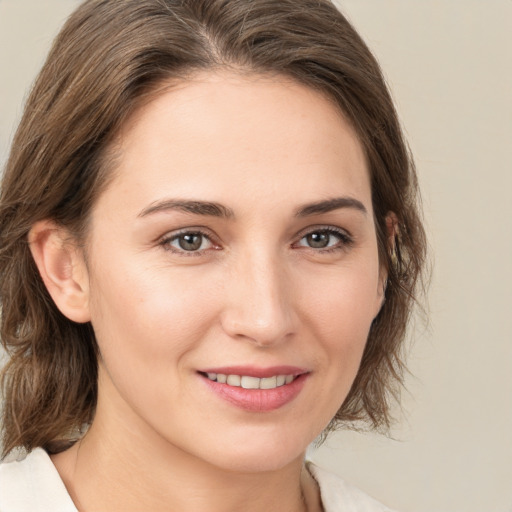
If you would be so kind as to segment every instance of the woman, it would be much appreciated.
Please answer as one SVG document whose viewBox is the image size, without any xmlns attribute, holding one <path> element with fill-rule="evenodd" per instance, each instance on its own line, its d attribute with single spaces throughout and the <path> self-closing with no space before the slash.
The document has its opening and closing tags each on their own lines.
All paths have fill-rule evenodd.
<svg viewBox="0 0 512 512">
<path fill-rule="evenodd" d="M 388 510 L 373 500 L 304 460 L 306 448 L 314 439 L 341 425 L 363 423 L 384 430 L 390 423 L 388 402 L 402 378 L 401 345 L 424 260 L 425 244 L 418 210 L 415 174 L 390 97 L 375 59 L 344 17 L 326 0 L 90 0 L 82 4 L 64 26 L 32 91 L 7 164 L 0 200 L 0 293 L 2 301 L 2 341 L 10 357 L 4 369 L 4 455 L 21 446 L 30 454 L 24 461 L 6 464 L 0 468 L 0 510 L 190 510 L 307 511 Z"/>
</svg>

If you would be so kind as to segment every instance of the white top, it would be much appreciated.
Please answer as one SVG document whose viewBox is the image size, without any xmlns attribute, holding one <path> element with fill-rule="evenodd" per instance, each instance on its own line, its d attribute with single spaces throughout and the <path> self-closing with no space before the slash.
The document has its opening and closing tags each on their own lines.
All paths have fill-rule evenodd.
<svg viewBox="0 0 512 512">
<path fill-rule="evenodd" d="M 48 454 L 41 448 L 36 448 L 23 461 L 0 464 L 0 512 L 78 512 Z M 330 472 L 321 469 L 309 462 L 308 469 L 319 484 L 323 506 L 325 512 L 392 512 L 392 511 Z"/>
</svg>

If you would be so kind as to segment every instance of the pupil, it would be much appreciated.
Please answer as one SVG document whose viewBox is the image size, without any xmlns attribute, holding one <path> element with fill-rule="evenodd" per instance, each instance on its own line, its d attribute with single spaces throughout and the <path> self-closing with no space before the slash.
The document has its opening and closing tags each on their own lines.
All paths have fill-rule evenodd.
<svg viewBox="0 0 512 512">
<path fill-rule="evenodd" d="M 197 250 L 201 247 L 202 239 L 202 235 L 198 234 L 189 234 L 179 237 L 179 243 L 180 247 L 184 250 L 191 251 Z"/>
<path fill-rule="evenodd" d="M 317 248 L 323 248 L 327 246 L 328 246 L 329 240 L 329 235 L 325 233 L 321 233 L 317 232 L 318 233 L 312 233 L 307 236 L 308 243 L 310 247 Z"/>
</svg>

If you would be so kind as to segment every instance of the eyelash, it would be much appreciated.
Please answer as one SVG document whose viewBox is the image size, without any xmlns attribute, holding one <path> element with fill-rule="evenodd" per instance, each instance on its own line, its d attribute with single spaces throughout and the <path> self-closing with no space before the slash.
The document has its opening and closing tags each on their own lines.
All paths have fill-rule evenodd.
<svg viewBox="0 0 512 512">
<path fill-rule="evenodd" d="M 305 246 L 298 246 L 325 254 L 331 253 L 350 248 L 354 242 L 353 237 L 346 231 L 333 226 L 319 226 L 312 229 L 309 227 L 307 231 L 300 234 L 299 242 L 308 236 L 314 234 L 326 234 L 330 236 L 336 236 L 340 241 L 333 246 L 325 248 L 316 248 Z"/>
<path fill-rule="evenodd" d="M 351 235 L 344 230 L 331 226 L 320 226 L 312 229 L 310 228 L 305 232 L 299 234 L 300 239 L 291 246 L 312 250 L 316 253 L 326 254 L 348 249 L 353 245 L 354 241 Z M 195 228 L 191 229 L 187 228 L 164 237 L 159 241 L 159 245 L 166 250 L 185 257 L 195 257 L 200 256 L 208 249 L 189 251 L 172 247 L 171 243 L 178 240 L 182 237 L 187 235 L 196 236 L 200 236 L 209 241 L 214 246 L 212 250 L 217 250 L 221 248 L 212 240 L 212 236 L 207 232 L 201 229 Z M 314 234 L 324 234 L 337 237 L 340 241 L 332 246 L 324 248 L 315 248 L 304 245 L 297 245 L 306 237 Z"/>
<path fill-rule="evenodd" d="M 215 247 L 216 245 L 212 238 L 210 234 L 203 230 L 198 228 L 184 229 L 169 235 L 164 236 L 159 243 L 165 250 L 186 257 L 196 257 L 202 255 L 206 249 L 194 251 L 187 251 L 183 249 L 178 249 L 171 246 L 170 244 L 174 241 L 178 240 L 182 237 L 189 235 L 198 235 L 209 241 Z"/>
</svg>

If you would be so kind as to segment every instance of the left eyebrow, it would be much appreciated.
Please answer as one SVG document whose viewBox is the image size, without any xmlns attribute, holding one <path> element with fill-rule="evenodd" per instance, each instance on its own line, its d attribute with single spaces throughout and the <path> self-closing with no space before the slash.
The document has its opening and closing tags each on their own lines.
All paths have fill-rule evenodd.
<svg viewBox="0 0 512 512">
<path fill-rule="evenodd" d="M 367 210 L 361 201 L 351 197 L 340 197 L 331 199 L 307 204 L 300 207 L 295 211 L 295 217 L 305 217 L 320 214 L 331 212 L 331 211 L 344 208 L 356 209 L 366 215 L 368 214 Z"/>
<path fill-rule="evenodd" d="M 153 213 L 176 210 L 199 215 L 219 217 L 230 219 L 234 217 L 234 212 L 230 209 L 218 203 L 201 201 L 172 199 L 165 199 L 167 200 L 158 201 L 151 204 L 139 213 L 138 217 L 144 217 Z"/>
</svg>

